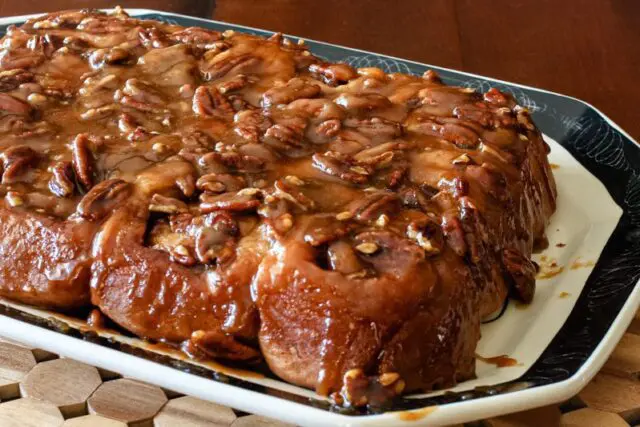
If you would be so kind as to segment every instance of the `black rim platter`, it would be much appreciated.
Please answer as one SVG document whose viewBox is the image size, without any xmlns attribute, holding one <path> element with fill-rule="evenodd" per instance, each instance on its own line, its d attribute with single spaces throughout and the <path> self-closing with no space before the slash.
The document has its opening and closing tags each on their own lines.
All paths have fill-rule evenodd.
<svg viewBox="0 0 640 427">
<path fill-rule="evenodd" d="M 598 111 L 581 101 L 556 94 L 465 74 L 454 71 L 313 41 L 307 41 L 312 53 L 333 62 L 347 62 L 357 67 L 374 66 L 389 72 L 399 72 L 419 75 L 428 69 L 436 70 L 447 84 L 470 87 L 484 91 L 494 87 L 514 95 L 520 104 L 528 108 L 541 131 L 561 144 L 588 170 L 602 182 L 624 213 L 601 255 L 569 317 L 561 329 L 530 369 L 518 380 L 470 391 L 417 399 L 401 399 L 384 408 L 369 408 L 364 413 L 335 407 L 320 399 L 310 399 L 225 375 L 184 362 L 112 341 L 0 305 L 0 314 L 8 316 L 164 364 L 194 374 L 254 391 L 310 406 L 351 415 L 361 415 L 385 412 L 391 410 L 407 410 L 468 400 L 561 382 L 575 375 L 593 353 L 611 326 L 640 279 L 640 146 L 616 128 Z M 229 29 L 266 36 L 273 33 L 188 17 L 155 13 L 146 13 L 135 17 L 149 19 L 187 26 L 199 26 L 223 31 Z M 7 26 L 0 26 L 0 33 L 4 33 Z"/>
</svg>

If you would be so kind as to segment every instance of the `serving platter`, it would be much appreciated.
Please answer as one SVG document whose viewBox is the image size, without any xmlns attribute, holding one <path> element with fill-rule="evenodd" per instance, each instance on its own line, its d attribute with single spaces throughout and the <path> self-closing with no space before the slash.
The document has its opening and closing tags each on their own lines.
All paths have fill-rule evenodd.
<svg viewBox="0 0 640 427">
<path fill-rule="evenodd" d="M 467 421 L 552 403 L 571 397 L 597 372 L 621 336 L 640 304 L 640 174 L 640 146 L 601 113 L 582 101 L 537 89 L 390 57 L 308 40 L 312 53 L 332 61 L 342 61 L 358 67 L 377 66 L 388 72 L 421 74 L 428 68 L 436 70 L 447 84 L 470 87 L 485 91 L 492 87 L 511 93 L 530 111 L 552 149 L 550 157 L 558 185 L 558 210 L 548 228 L 549 247 L 535 258 L 542 267 L 534 302 L 527 307 L 511 304 L 494 320 L 483 325 L 478 352 L 477 378 L 445 391 L 409 396 L 376 413 L 347 411 L 332 407 L 328 401 L 310 391 L 282 382 L 267 372 L 253 372 L 212 363 L 197 363 L 183 358 L 169 348 L 150 344 L 109 330 L 93 330 L 80 320 L 0 300 L 0 334 L 13 339 L 174 390 L 251 412 L 281 419 L 301 425 L 440 425 Z M 188 26 L 201 26 L 218 30 L 230 29 L 268 36 L 269 32 L 223 23 L 150 10 L 132 9 L 130 15 Z M 0 28 L 23 22 L 27 17 L 0 18 Z"/>
</svg>

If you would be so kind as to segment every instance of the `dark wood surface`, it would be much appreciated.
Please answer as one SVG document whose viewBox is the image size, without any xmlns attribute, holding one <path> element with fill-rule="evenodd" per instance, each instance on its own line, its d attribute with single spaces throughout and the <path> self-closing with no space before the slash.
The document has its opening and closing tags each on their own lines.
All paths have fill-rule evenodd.
<svg viewBox="0 0 640 427">
<path fill-rule="evenodd" d="M 283 32 L 480 74 L 547 89 L 580 98 L 601 109 L 635 138 L 640 140 L 640 109 L 636 104 L 640 99 L 640 2 L 636 0 L 574 0 L 566 3 L 552 0 L 227 0 L 134 0 L 119 2 L 123 7 L 142 7 L 166 10 Z M 0 16 L 5 16 L 82 7 L 109 7 L 115 3 L 109 0 L 0 0 Z"/>
</svg>

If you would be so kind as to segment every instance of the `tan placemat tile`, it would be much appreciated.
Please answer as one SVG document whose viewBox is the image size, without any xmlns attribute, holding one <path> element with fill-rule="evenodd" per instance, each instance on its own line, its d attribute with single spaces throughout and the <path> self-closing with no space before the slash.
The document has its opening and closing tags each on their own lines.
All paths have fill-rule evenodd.
<svg viewBox="0 0 640 427">
<path fill-rule="evenodd" d="M 146 384 L 130 379 L 119 379 L 111 381 L 104 382 L 87 401 L 89 413 L 99 415 L 129 423 L 139 423 L 143 421 L 152 419 L 160 410 L 164 406 L 168 399 L 162 390 L 158 387 Z"/>
<path fill-rule="evenodd" d="M 66 418 L 86 415 L 86 401 L 102 382 L 101 378 L 96 368 L 74 360 L 65 358 L 52 360 L 40 363 L 23 379 L 20 388 L 23 397 L 28 397 L 49 402 L 57 406 Z"/>
</svg>

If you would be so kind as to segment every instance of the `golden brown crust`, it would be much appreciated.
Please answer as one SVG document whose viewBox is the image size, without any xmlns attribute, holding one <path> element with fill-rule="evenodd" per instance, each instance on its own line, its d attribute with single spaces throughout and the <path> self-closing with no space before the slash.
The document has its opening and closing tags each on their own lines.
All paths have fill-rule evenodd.
<svg viewBox="0 0 640 427">
<path fill-rule="evenodd" d="M 527 302 L 533 297 L 535 266 L 529 259 L 535 243 L 544 239 L 544 228 L 555 207 L 556 190 L 547 159 L 547 147 L 527 113 L 511 97 L 493 89 L 483 95 L 469 89 L 445 86 L 432 71 L 420 77 L 322 62 L 301 45 L 277 35 L 265 40 L 254 36 L 136 20 L 117 10 L 112 16 L 94 11 L 68 11 L 44 16 L 8 30 L 0 54 L 0 233 L 0 296 L 65 311 L 92 305 L 120 326 L 140 336 L 179 345 L 192 356 L 250 361 L 262 356 L 275 374 L 290 382 L 312 388 L 353 405 L 376 404 L 403 392 L 447 386 L 474 376 L 474 354 L 481 318 L 501 308 L 508 293 Z"/>
</svg>

